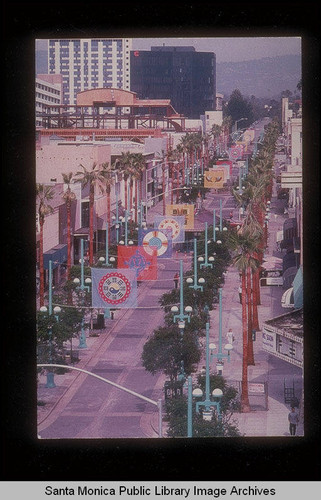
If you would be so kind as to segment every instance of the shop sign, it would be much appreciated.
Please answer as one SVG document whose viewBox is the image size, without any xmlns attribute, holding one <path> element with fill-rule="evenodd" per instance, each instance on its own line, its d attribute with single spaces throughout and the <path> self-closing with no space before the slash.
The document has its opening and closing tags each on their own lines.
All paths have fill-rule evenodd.
<svg viewBox="0 0 321 500">
<path fill-rule="evenodd" d="M 262 341 L 263 349 L 270 352 L 275 352 L 276 350 L 276 337 L 275 333 L 270 331 L 263 328 L 262 337 Z"/>
</svg>

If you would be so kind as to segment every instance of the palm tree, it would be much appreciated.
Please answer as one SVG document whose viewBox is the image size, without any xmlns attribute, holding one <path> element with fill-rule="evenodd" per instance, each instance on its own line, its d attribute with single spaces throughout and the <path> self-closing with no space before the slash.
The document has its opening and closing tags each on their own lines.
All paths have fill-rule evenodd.
<svg viewBox="0 0 321 500">
<path fill-rule="evenodd" d="M 125 210 L 128 210 L 128 180 L 131 176 L 133 172 L 132 168 L 133 156 L 129 151 L 125 152 L 122 152 L 120 157 L 116 160 L 115 165 L 116 168 L 119 167 L 123 177 L 125 185 Z"/>
<path fill-rule="evenodd" d="M 137 223 L 138 218 L 137 214 L 138 214 L 138 192 L 140 189 L 140 200 L 142 200 L 142 183 L 143 173 L 145 169 L 145 159 L 142 153 L 133 153 L 132 158 L 133 176 L 135 180 L 135 222 Z"/>
<path fill-rule="evenodd" d="M 248 394 L 248 366 L 249 362 L 248 355 L 249 337 L 247 301 L 247 279 L 248 269 L 254 269 L 258 264 L 257 259 L 253 258 L 253 253 L 257 245 L 257 238 L 253 237 L 248 230 L 238 231 L 239 232 L 231 231 L 229 234 L 229 245 L 234 254 L 233 259 L 233 263 L 237 268 L 241 275 L 242 293 L 242 334 L 243 344 L 242 367 L 242 381 L 241 402 L 242 412 L 249 412 L 250 410 Z"/>
<path fill-rule="evenodd" d="M 44 306 L 44 273 L 43 250 L 43 229 L 44 225 L 45 217 L 53 212 L 53 207 L 47 203 L 54 198 L 54 193 L 53 187 L 44 185 L 45 184 L 36 183 L 36 189 L 37 203 L 38 207 L 37 210 L 40 228 L 40 238 L 39 261 L 40 285 L 40 307 Z"/>
<path fill-rule="evenodd" d="M 66 191 L 62 194 L 66 204 L 67 218 L 67 280 L 71 279 L 70 278 L 71 262 L 71 208 L 72 202 L 76 199 L 76 195 L 71 191 L 70 185 L 72 180 L 73 174 L 72 172 L 67 173 L 62 173 L 63 180 L 67 187 Z"/>
<path fill-rule="evenodd" d="M 221 127 L 223 138 L 223 143 L 224 151 L 227 151 L 228 143 L 229 131 L 231 127 L 233 121 L 231 116 L 225 116 L 223 119 Z"/>
<path fill-rule="evenodd" d="M 105 180 L 103 170 L 94 162 L 91 168 L 88 169 L 81 164 L 82 171 L 77 171 L 74 177 L 80 181 L 83 187 L 89 184 L 89 265 L 92 266 L 93 262 L 94 231 L 94 208 L 95 186 L 103 187 Z"/>
<path fill-rule="evenodd" d="M 210 132 L 213 138 L 214 146 L 214 156 L 216 156 L 217 144 L 217 140 L 219 137 L 222 131 L 222 127 L 220 125 L 216 124 L 214 124 L 211 129 L 211 132 Z"/>
<path fill-rule="evenodd" d="M 115 181 L 115 177 L 114 172 L 111 166 L 110 166 L 108 162 L 106 162 L 101 165 L 103 178 L 104 178 L 104 183 L 106 195 L 106 223 L 107 221 L 110 227 L 111 221 L 111 186 L 113 185 Z M 108 235 L 109 237 L 110 240 L 110 231 Z"/>
</svg>

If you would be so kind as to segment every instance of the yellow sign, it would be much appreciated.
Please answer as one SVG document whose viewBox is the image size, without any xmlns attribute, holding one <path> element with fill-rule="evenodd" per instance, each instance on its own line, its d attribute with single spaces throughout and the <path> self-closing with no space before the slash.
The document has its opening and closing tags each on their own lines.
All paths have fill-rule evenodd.
<svg viewBox="0 0 321 500">
<path fill-rule="evenodd" d="M 166 215 L 171 216 L 185 216 L 184 229 L 193 229 L 194 227 L 194 204 L 175 204 L 173 205 L 166 205 Z"/>
<path fill-rule="evenodd" d="M 221 168 L 223 169 L 217 168 L 219 169 L 213 169 L 204 171 L 204 187 L 207 188 L 215 188 L 213 189 L 223 188 L 223 186 L 225 182 L 225 169 Z"/>
</svg>

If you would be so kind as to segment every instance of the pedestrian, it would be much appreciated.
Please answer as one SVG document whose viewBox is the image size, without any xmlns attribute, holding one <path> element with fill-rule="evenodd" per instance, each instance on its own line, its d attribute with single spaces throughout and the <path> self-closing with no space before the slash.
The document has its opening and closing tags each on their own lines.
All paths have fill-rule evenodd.
<svg viewBox="0 0 321 500">
<path fill-rule="evenodd" d="M 243 287 L 239 286 L 238 290 L 239 296 L 239 300 L 241 304 L 242 302 L 242 288 Z"/>
<path fill-rule="evenodd" d="M 294 406 L 291 407 L 291 411 L 288 415 L 289 427 L 291 437 L 292 436 L 296 435 L 296 427 L 298 423 L 299 419 L 298 413 L 297 412 Z"/>
<path fill-rule="evenodd" d="M 174 280 L 175 288 L 176 289 L 178 288 L 179 276 L 179 275 L 177 272 L 174 276 Z"/>
<path fill-rule="evenodd" d="M 229 344 L 233 344 L 234 336 L 233 332 L 231 328 L 230 327 L 227 333 L 226 332 L 226 337 Z"/>
</svg>

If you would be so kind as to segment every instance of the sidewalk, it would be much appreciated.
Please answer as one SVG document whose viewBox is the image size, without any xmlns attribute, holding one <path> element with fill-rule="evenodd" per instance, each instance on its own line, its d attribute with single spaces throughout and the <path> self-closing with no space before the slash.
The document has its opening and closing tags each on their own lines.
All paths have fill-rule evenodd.
<svg viewBox="0 0 321 500">
<path fill-rule="evenodd" d="M 268 410 L 256 410 L 253 405 L 251 413 L 238 413 L 233 416 L 242 435 L 249 436 L 290 436 L 288 422 L 288 414 L 291 408 L 282 402 L 283 390 L 283 376 L 278 375 L 279 381 L 274 374 L 273 357 L 262 348 L 262 333 L 258 330 L 254 344 L 254 352 L 255 366 L 248 366 L 248 376 L 249 382 L 261 383 L 265 381 L 270 389 L 268 399 Z M 230 327 L 235 335 L 230 361 L 224 363 L 223 375 L 229 383 L 240 383 L 242 376 L 242 308 L 239 300 L 238 289 L 240 281 L 238 271 L 231 265 L 226 274 L 222 294 L 222 341 L 224 346 L 227 341 L 225 336 Z M 265 321 L 288 311 L 281 306 L 281 298 L 284 291 L 282 287 L 268 286 L 261 288 L 261 303 L 258 307 L 260 329 Z M 283 201 L 277 199 L 275 185 L 271 202 L 271 215 L 268 230 L 268 245 L 264 256 L 271 256 L 282 257 L 282 252 L 276 250 L 276 232 L 282 229 L 285 218 L 283 214 Z M 219 311 L 218 307 L 210 312 L 210 341 L 218 345 L 219 319 Z M 301 421 L 297 428 L 297 435 L 303 435 L 303 425 Z M 288 367 L 290 374 L 292 368 Z M 283 369 L 287 369 L 286 364 Z"/>
</svg>

